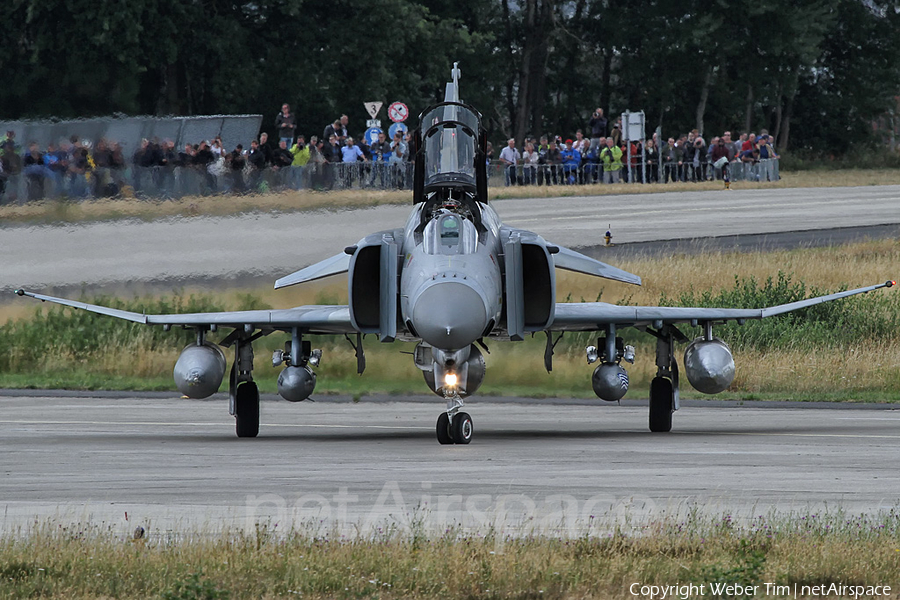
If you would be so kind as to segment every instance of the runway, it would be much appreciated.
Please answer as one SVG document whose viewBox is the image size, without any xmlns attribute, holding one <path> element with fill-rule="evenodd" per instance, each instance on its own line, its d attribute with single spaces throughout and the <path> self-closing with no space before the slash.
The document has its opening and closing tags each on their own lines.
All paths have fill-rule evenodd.
<svg viewBox="0 0 900 600">
<path fill-rule="evenodd" d="M 443 403 L 426 397 L 404 399 L 374 398 L 355 403 L 343 398 L 296 405 L 272 400 L 262 402 L 260 438 L 235 439 L 226 398 L 195 402 L 164 394 L 106 394 L 18 395 L 7 391 L 0 399 L 0 531 L 8 533 L 39 519 L 101 523 L 126 533 L 138 523 L 160 530 L 218 530 L 224 527 L 253 527 L 257 521 L 352 532 L 391 524 L 403 528 L 415 521 L 435 532 L 454 524 L 473 531 L 498 526 L 514 534 L 533 532 L 576 534 L 614 518 L 636 523 L 692 509 L 744 518 L 774 510 L 802 512 L 842 509 L 852 514 L 896 508 L 900 490 L 896 461 L 900 448 L 900 410 L 881 405 L 828 405 L 692 403 L 676 413 L 672 434 L 648 433 L 646 401 L 630 401 L 621 406 L 597 401 L 547 404 L 522 399 L 476 400 L 467 405 L 477 429 L 471 446 L 439 446 L 435 440 L 434 423 Z"/>
<path fill-rule="evenodd" d="M 5 252 L 0 274 L 0 291 L 23 287 L 58 293 L 87 285 L 109 294 L 109 286 L 155 282 L 178 286 L 205 280 L 223 281 L 252 279 L 267 282 L 337 253 L 372 232 L 403 227 L 412 204 L 349 210 L 245 214 L 222 218 L 192 217 L 145 222 L 132 220 L 46 226 L 0 226 L 0 247 Z M 863 228 L 900 224 L 900 186 L 696 191 L 685 190 L 627 195 L 497 200 L 492 205 L 507 225 L 532 230 L 553 242 L 575 248 L 590 248 L 603 244 L 603 234 L 611 227 L 614 242 L 621 245 L 706 238 L 725 239 L 728 248 L 735 243 L 729 236 L 759 236 L 807 233 L 787 236 L 783 244 L 808 243 L 811 231 L 841 228 Z"/>
</svg>

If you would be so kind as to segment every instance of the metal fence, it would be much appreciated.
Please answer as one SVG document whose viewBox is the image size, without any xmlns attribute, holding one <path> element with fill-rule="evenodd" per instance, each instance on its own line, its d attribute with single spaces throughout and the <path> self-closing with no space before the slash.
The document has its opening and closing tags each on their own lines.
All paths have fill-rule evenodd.
<svg viewBox="0 0 900 600">
<path fill-rule="evenodd" d="M 495 187 L 515 185 L 585 185 L 616 182 L 638 183 L 702 182 L 723 179 L 723 171 L 709 163 L 691 164 L 664 163 L 650 162 L 623 167 L 615 172 L 605 171 L 601 163 L 585 162 L 578 166 L 556 165 L 518 165 L 514 167 L 494 162 L 489 166 L 489 185 Z M 764 159 L 754 163 L 735 161 L 728 164 L 728 174 L 731 181 L 776 181 L 780 179 L 778 159 Z"/>
<path fill-rule="evenodd" d="M 0 204 L 17 204 L 44 199 L 68 199 L 79 200 L 110 197 L 128 197 L 170 199 L 221 194 L 260 193 L 305 190 L 327 191 L 345 189 L 411 189 L 413 172 L 412 163 L 311 163 L 302 167 L 267 168 L 262 170 L 249 167 L 236 171 L 215 163 L 207 167 L 158 167 L 96 168 L 87 173 L 61 173 L 44 166 L 32 166 L 20 173 L 0 178 Z"/>
<path fill-rule="evenodd" d="M 207 166 L 98 168 L 86 173 L 59 172 L 45 166 L 32 166 L 19 173 L 0 175 L 0 204 L 22 203 L 44 199 L 84 199 L 114 197 L 129 197 L 165 199 L 222 194 L 279 192 L 293 190 L 311 190 L 324 191 L 350 189 L 410 190 L 413 182 L 413 163 L 358 162 L 354 163 L 310 163 L 302 167 L 269 168 L 261 170 L 250 167 L 235 171 L 217 162 Z M 489 186 L 553 186 L 599 184 L 611 179 L 599 164 L 517 166 L 513 168 L 494 162 L 489 167 Z M 690 165 L 658 165 L 650 162 L 643 170 L 640 165 L 618 172 L 618 181 L 640 183 L 657 183 L 703 181 L 722 179 L 722 171 L 708 164 L 697 167 Z M 731 162 L 728 168 L 731 181 L 777 181 L 779 177 L 778 159 L 769 159 L 753 163 Z"/>
</svg>

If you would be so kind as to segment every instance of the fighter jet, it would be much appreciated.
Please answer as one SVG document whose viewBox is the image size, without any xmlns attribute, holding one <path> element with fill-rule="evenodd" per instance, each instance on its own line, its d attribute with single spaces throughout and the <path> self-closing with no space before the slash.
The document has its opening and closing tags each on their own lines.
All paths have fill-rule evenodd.
<svg viewBox="0 0 900 600">
<path fill-rule="evenodd" d="M 622 362 L 634 362 L 634 350 L 617 335 L 623 328 L 634 327 L 655 337 L 657 373 L 650 386 L 649 429 L 653 432 L 670 432 L 673 412 L 679 409 L 679 369 L 675 354 L 676 342 L 688 342 L 683 361 L 688 380 L 700 393 L 717 394 L 733 382 L 735 367 L 731 349 L 713 334 L 713 327 L 725 322 L 764 318 L 893 285 L 893 281 L 767 308 L 751 309 L 621 306 L 601 302 L 556 303 L 555 270 L 562 269 L 637 285 L 641 278 L 542 238 L 533 232 L 506 226 L 487 200 L 486 139 L 480 112 L 459 100 L 459 70 L 455 64 L 444 101 L 423 111 L 413 135 L 414 179 L 413 208 L 404 227 L 370 234 L 337 255 L 275 281 L 276 289 L 347 272 L 349 305 L 296 307 L 292 309 L 161 315 L 141 314 L 20 290 L 16 294 L 144 324 L 196 329 L 196 341 L 183 350 L 173 369 L 177 390 L 191 398 L 205 398 L 219 390 L 227 368 L 223 348 L 233 348 L 234 358 L 229 377 L 230 413 L 235 417 L 237 437 L 257 437 L 259 429 L 259 392 L 252 376 L 254 365 L 253 341 L 279 331 L 288 335 L 284 350 L 274 352 L 273 366 L 285 365 L 278 379 L 278 393 L 291 403 L 307 399 L 314 392 L 321 351 L 312 348 L 310 337 L 342 333 L 356 350 L 358 373 L 365 371 L 363 335 L 375 334 L 381 343 L 418 342 L 412 356 L 429 389 L 447 401 L 437 420 L 436 437 L 441 444 L 469 444 L 474 436 L 473 420 L 464 409 L 464 399 L 476 393 L 486 374 L 482 351 L 487 341 L 523 341 L 527 335 L 543 332 L 547 338 L 543 363 L 551 371 L 555 332 L 598 332 L 598 344 L 585 349 L 589 363 L 599 362 L 590 380 L 595 394 L 604 401 L 619 401 L 628 390 L 629 380 Z M 702 334 L 691 342 L 678 327 L 684 324 L 702 328 Z M 218 345 L 207 340 L 207 335 L 221 328 L 231 330 Z"/>
</svg>

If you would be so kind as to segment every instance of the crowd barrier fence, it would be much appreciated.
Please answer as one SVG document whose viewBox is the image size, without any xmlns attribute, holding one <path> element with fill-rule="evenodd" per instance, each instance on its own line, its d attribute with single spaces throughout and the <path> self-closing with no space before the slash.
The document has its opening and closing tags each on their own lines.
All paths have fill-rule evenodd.
<svg viewBox="0 0 900 600">
<path fill-rule="evenodd" d="M 358 162 L 354 163 L 310 163 L 302 167 L 267 168 L 260 170 L 250 167 L 235 171 L 215 162 L 211 166 L 97 168 L 85 174 L 55 171 L 46 166 L 28 166 L 21 173 L 0 175 L 0 204 L 17 204 L 44 199 L 83 199 L 117 197 L 169 199 L 220 194 L 276 192 L 294 190 L 328 191 L 352 189 L 411 190 L 413 182 L 413 163 Z M 564 165 L 508 166 L 493 161 L 488 169 L 490 187 L 514 186 L 555 186 L 605 183 L 614 178 L 622 182 L 642 183 L 645 174 L 640 165 L 622 170 L 614 177 L 599 164 L 588 163 L 577 167 Z M 666 183 L 674 181 L 702 181 L 722 179 L 722 171 L 707 163 L 699 166 L 647 163 L 646 168 L 646 183 Z M 778 159 L 768 159 L 753 163 L 733 162 L 728 165 L 730 180 L 735 181 L 777 181 L 779 177 Z"/>
</svg>

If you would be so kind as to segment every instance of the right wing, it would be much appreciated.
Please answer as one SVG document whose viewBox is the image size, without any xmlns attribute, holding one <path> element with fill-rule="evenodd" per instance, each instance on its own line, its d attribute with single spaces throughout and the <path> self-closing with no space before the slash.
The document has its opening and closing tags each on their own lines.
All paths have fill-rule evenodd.
<svg viewBox="0 0 900 600">
<path fill-rule="evenodd" d="M 176 314 L 150 315 L 117 309 L 61 298 L 34 293 L 19 289 L 15 293 L 19 295 L 138 323 L 155 325 L 197 327 L 212 326 L 251 329 L 287 329 L 298 327 L 304 332 L 317 334 L 357 333 L 351 322 L 348 305 L 316 305 L 302 306 L 289 309 L 238 311 Z"/>
<path fill-rule="evenodd" d="M 681 323 L 697 324 L 705 322 L 716 323 L 764 318 L 782 314 L 815 305 L 895 285 L 895 281 L 888 281 L 884 283 L 807 299 L 766 308 L 749 309 L 682 307 L 623 306 L 600 302 L 576 303 L 557 303 L 555 307 L 555 315 L 553 323 L 547 328 L 552 331 L 594 331 L 603 330 L 609 324 L 638 327 L 670 325 Z"/>
</svg>

